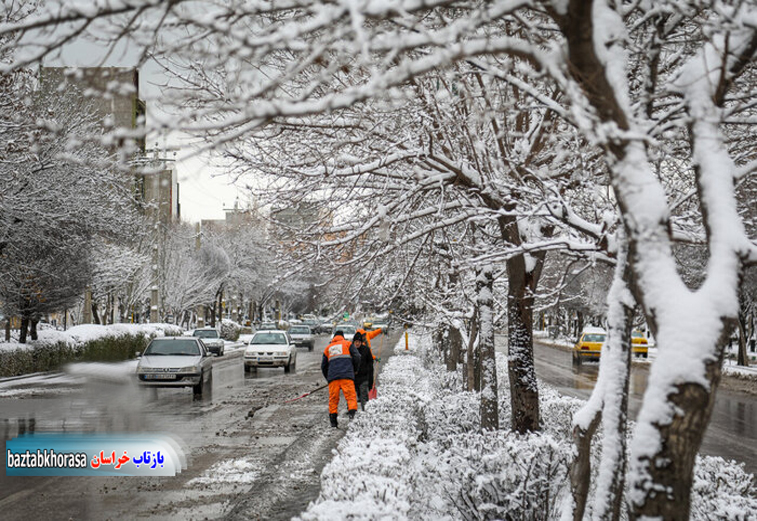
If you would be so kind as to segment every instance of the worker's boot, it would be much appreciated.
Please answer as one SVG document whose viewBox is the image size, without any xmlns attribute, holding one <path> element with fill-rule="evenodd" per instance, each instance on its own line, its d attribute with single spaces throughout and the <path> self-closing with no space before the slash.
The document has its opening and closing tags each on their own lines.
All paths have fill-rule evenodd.
<svg viewBox="0 0 757 521">
<path fill-rule="evenodd" d="M 354 419 L 357 411 L 356 409 L 354 410 L 349 410 L 348 412 L 348 416 L 350 420 Z"/>
<path fill-rule="evenodd" d="M 362 402 L 360 402 L 361 411 L 365 411 L 365 402 L 360 401 Z"/>
<path fill-rule="evenodd" d="M 330 413 L 329 415 L 331 427 L 337 428 L 338 426 L 337 413 Z"/>
</svg>

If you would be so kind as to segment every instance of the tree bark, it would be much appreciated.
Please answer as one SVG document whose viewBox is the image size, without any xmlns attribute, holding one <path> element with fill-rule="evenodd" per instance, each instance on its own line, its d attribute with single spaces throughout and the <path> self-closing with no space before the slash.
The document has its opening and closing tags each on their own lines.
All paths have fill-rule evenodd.
<svg viewBox="0 0 757 521">
<path fill-rule="evenodd" d="M 29 323 L 29 318 L 25 316 L 22 316 L 21 321 L 21 326 L 19 336 L 19 343 L 24 344 L 27 342 L 27 335 Z"/>
<path fill-rule="evenodd" d="M 493 275 L 491 266 L 485 266 L 479 273 L 476 280 L 479 330 L 479 346 L 481 362 L 481 393 L 480 398 L 481 430 L 499 430 L 498 405 L 498 394 L 495 347 L 494 342 Z"/>
<path fill-rule="evenodd" d="M 459 329 L 455 326 L 451 326 L 449 332 L 449 355 L 447 361 L 447 370 L 453 372 L 457 370 L 457 366 L 460 360 L 462 351 L 462 336 Z"/>
<path fill-rule="evenodd" d="M 512 430 L 521 434 L 540 430 L 538 387 L 533 359 L 533 307 L 534 299 L 530 287 L 532 282 L 530 274 L 526 272 L 525 260 L 522 255 L 507 260 L 508 282 L 508 367 L 512 415 Z"/>
<path fill-rule="evenodd" d="M 93 321 L 94 324 L 101 324 L 100 318 L 98 313 L 97 306 L 96 302 L 93 299 L 91 306 Z"/>
<path fill-rule="evenodd" d="M 467 348 L 465 365 L 466 385 L 466 391 L 478 391 L 478 384 L 477 371 L 476 367 L 478 363 L 478 359 L 476 346 L 476 342 L 478 334 L 478 322 L 475 318 L 477 315 L 477 309 L 474 313 L 474 318 L 471 322 L 471 330 Z"/>
<path fill-rule="evenodd" d="M 6 342 L 10 342 L 11 338 L 11 317 L 6 317 L 5 328 L 5 340 Z"/>
<path fill-rule="evenodd" d="M 575 457 L 571 462 L 569 473 L 573 503 L 573 521 L 582 521 L 584 517 L 585 509 L 591 482 L 591 446 L 592 440 L 601 419 L 601 413 L 598 409 L 595 415 L 589 424 L 588 428 L 584 429 L 576 425 L 573 430 L 573 439 L 576 449 Z"/>
<path fill-rule="evenodd" d="M 37 330 L 37 326 L 39 322 L 39 319 L 30 319 L 30 334 L 31 340 L 36 341 L 38 338 Z"/>
<path fill-rule="evenodd" d="M 688 521 L 690 516 L 691 493 L 695 460 L 711 415 L 715 399 L 715 394 L 721 375 L 722 354 L 734 324 L 727 321 L 718 343 L 718 350 L 721 358 L 706 365 L 706 376 L 709 383 L 708 389 L 697 383 L 686 382 L 675 386 L 675 391 L 668 395 L 668 401 L 674 405 L 677 412 L 669 424 L 661 425 L 655 423 L 654 428 L 658 431 L 662 445 L 652 458 L 643 465 L 643 471 L 649 476 L 643 482 L 634 484 L 638 487 L 642 486 L 646 489 L 641 492 L 643 499 L 640 503 L 630 502 L 629 507 L 629 520 L 657 518 L 673 521 Z M 659 488 L 667 493 L 654 493 L 649 491 Z"/>
</svg>

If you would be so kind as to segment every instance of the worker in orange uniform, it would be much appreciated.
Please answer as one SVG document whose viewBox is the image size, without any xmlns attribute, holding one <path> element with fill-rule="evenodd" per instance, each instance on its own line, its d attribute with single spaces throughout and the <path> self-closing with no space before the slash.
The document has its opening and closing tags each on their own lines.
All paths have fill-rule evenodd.
<svg viewBox="0 0 757 521">
<path fill-rule="evenodd" d="M 325 348 L 321 364 L 322 372 L 329 384 L 329 416 L 332 427 L 338 427 L 337 415 L 340 396 L 340 389 L 348 404 L 348 414 L 350 419 L 354 418 L 358 406 L 354 380 L 356 371 L 360 364 L 360 355 L 355 347 L 348 341 L 344 339 L 343 331 L 337 330 L 330 344 Z"/>
<path fill-rule="evenodd" d="M 372 352 L 371 343 L 371 339 L 377 336 L 383 332 L 382 328 L 378 328 L 367 332 L 363 329 L 357 329 L 357 333 L 359 333 L 363 336 L 368 347 Z"/>
</svg>

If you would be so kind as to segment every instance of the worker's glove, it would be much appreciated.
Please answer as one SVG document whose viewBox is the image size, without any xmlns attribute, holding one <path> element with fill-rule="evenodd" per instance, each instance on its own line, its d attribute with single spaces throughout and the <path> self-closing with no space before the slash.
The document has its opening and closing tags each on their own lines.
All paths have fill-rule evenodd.
<svg viewBox="0 0 757 521">
<path fill-rule="evenodd" d="M 377 363 L 380 363 L 381 362 L 381 358 L 380 357 L 375 359 Z"/>
</svg>

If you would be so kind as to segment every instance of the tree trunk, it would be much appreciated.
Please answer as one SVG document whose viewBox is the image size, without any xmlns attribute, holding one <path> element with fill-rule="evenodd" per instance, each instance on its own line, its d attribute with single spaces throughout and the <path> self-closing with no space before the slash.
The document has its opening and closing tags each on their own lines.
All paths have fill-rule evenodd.
<svg viewBox="0 0 757 521">
<path fill-rule="evenodd" d="M 493 283 L 492 266 L 487 266 L 479 272 L 476 282 L 477 290 L 478 318 L 480 335 L 479 347 L 481 362 L 481 393 L 480 398 L 481 430 L 499 430 L 498 409 L 498 394 L 495 347 L 494 342 Z"/>
<path fill-rule="evenodd" d="M 30 319 L 30 334 L 31 340 L 36 341 L 38 338 L 37 330 L 37 326 L 39 321 L 39 319 Z"/>
<path fill-rule="evenodd" d="M 632 470 L 645 476 L 645 480 L 636 480 L 634 491 L 641 501 L 629 503 L 629 520 L 660 518 L 669 521 L 688 521 L 690 516 L 691 493 L 695 460 L 711 415 L 715 399 L 715 394 L 721 375 L 722 354 L 735 324 L 725 320 L 723 331 L 717 345 L 720 358 L 706 365 L 707 388 L 697 383 L 686 382 L 676 385 L 674 390 L 667 398 L 676 412 L 669 424 L 654 424 L 662 444 L 657 450 L 642 462 L 634 461 L 636 465 Z M 654 493 L 653 490 L 665 490 L 667 493 Z"/>
<path fill-rule="evenodd" d="M 25 344 L 27 341 L 27 335 L 29 323 L 29 318 L 25 316 L 22 316 L 21 321 L 21 326 L 19 336 L 19 343 Z"/>
<path fill-rule="evenodd" d="M 101 324 L 100 318 L 98 313 L 97 306 L 96 302 L 93 299 L 91 306 L 93 321 L 94 324 Z"/>
<path fill-rule="evenodd" d="M 601 419 L 601 414 L 600 410 L 596 410 L 594 416 L 589 423 L 588 428 L 583 428 L 577 425 L 573 427 L 573 440 L 576 448 L 575 457 L 571 462 L 569 474 L 571 485 L 571 489 L 573 500 L 573 521 L 583 521 L 584 514 L 591 482 L 591 442 Z"/>
<path fill-rule="evenodd" d="M 216 303 L 215 300 L 210 308 L 210 327 L 215 327 L 216 325 Z"/>
<path fill-rule="evenodd" d="M 462 351 L 462 336 L 459 329 L 451 325 L 449 333 L 449 355 L 447 359 L 447 370 L 453 372 L 457 370 L 457 366 L 460 360 Z"/>
<path fill-rule="evenodd" d="M 465 373 L 466 391 L 477 391 L 477 368 L 476 370 L 478 356 L 477 355 L 476 342 L 478 334 L 478 322 L 475 317 L 479 314 L 476 309 L 474 312 L 474 318 L 471 322 L 471 330 L 466 352 L 465 369 Z"/>
<path fill-rule="evenodd" d="M 10 342 L 11 338 L 11 317 L 6 317 L 5 328 L 5 340 L 6 342 Z"/>
<path fill-rule="evenodd" d="M 533 358 L 533 340 L 532 335 L 534 298 L 530 288 L 531 276 L 526 271 L 525 259 L 520 255 L 507 260 L 508 282 L 508 370 L 510 382 L 512 418 L 512 430 L 521 434 L 540 430 L 538 387 Z"/>
<path fill-rule="evenodd" d="M 220 324 L 223 320 L 223 315 L 224 311 L 223 306 L 223 297 L 224 293 L 223 288 L 222 286 L 218 293 L 218 304 L 217 308 L 218 314 L 218 321 Z"/>
</svg>

